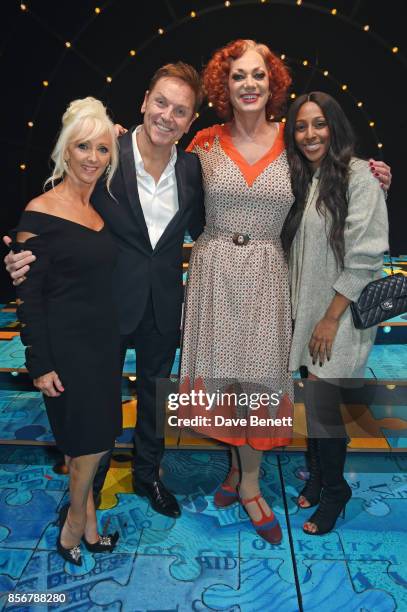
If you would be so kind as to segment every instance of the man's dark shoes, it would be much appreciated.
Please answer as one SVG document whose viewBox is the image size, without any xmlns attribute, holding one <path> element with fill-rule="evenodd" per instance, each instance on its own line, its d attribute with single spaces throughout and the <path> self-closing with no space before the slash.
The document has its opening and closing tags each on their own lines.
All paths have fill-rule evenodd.
<svg viewBox="0 0 407 612">
<path fill-rule="evenodd" d="M 181 511 L 175 496 L 170 493 L 165 487 L 163 483 L 159 480 L 151 482 L 139 482 L 134 479 L 133 484 L 134 490 L 137 495 L 148 498 L 151 506 L 156 512 L 172 518 L 179 518 Z"/>
</svg>

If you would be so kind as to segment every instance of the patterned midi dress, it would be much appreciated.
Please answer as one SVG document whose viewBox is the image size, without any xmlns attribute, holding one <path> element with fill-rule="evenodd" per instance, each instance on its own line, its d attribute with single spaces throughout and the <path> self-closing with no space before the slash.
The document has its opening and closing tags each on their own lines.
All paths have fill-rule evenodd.
<svg viewBox="0 0 407 612">
<path fill-rule="evenodd" d="M 180 379 L 195 388 L 228 388 L 229 382 L 244 391 L 276 392 L 280 394 L 280 412 L 287 413 L 288 406 L 292 407 L 293 386 L 288 367 L 292 325 L 289 294 L 288 271 L 280 239 L 282 227 L 293 201 L 288 164 L 284 147 L 282 124 L 273 146 L 259 161 L 251 165 L 241 156 L 233 143 L 228 125 L 216 125 L 198 133 L 188 148 L 199 156 L 202 168 L 205 197 L 206 227 L 193 247 L 190 261 L 186 295 Z M 265 450 L 288 443 L 287 430 L 263 430 L 257 435 L 249 427 L 225 436 L 212 427 L 211 436 L 236 445 L 249 443 L 252 447 Z M 241 417 L 249 407 L 239 406 L 235 410 Z M 276 416 L 276 409 L 271 407 L 266 409 L 267 414 Z"/>
</svg>

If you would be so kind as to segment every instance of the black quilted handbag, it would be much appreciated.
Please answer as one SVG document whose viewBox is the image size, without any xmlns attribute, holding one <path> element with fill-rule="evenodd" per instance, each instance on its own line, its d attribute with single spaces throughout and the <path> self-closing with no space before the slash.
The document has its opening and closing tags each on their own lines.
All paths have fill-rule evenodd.
<svg viewBox="0 0 407 612">
<path fill-rule="evenodd" d="M 407 312 L 407 277 L 400 273 L 394 274 L 392 264 L 390 260 L 391 270 L 392 274 L 386 277 L 370 282 L 363 290 L 358 300 L 350 304 L 354 324 L 357 329 L 366 329 L 394 317 Z"/>
</svg>

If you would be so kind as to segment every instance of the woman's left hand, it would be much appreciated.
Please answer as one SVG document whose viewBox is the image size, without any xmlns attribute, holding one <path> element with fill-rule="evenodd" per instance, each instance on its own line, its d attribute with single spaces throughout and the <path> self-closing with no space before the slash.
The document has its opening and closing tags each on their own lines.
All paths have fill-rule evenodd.
<svg viewBox="0 0 407 612">
<path fill-rule="evenodd" d="M 380 183 L 380 186 L 387 192 L 390 188 L 392 179 L 391 168 L 386 163 L 382 161 L 378 161 L 371 159 L 369 159 L 370 170 Z"/>
<path fill-rule="evenodd" d="M 321 366 L 326 359 L 330 360 L 332 352 L 332 346 L 338 330 L 339 320 L 331 317 L 324 317 L 315 326 L 309 345 L 309 349 L 314 365 L 318 359 Z"/>
</svg>

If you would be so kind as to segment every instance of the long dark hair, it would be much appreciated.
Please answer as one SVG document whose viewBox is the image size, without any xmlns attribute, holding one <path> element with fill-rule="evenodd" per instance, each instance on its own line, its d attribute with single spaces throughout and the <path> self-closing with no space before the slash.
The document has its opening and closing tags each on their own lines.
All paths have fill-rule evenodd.
<svg viewBox="0 0 407 612">
<path fill-rule="evenodd" d="M 290 168 L 292 189 L 295 197 L 295 202 L 288 215 L 282 231 L 282 239 L 284 250 L 288 254 L 302 217 L 312 176 L 312 172 L 309 163 L 297 147 L 295 140 L 295 126 L 298 113 L 302 105 L 309 101 L 316 103 L 321 109 L 328 125 L 330 137 L 330 145 L 326 156 L 323 160 L 320 167 L 319 194 L 316 205 L 317 211 L 321 214 L 330 222 L 329 243 L 334 253 L 338 265 L 343 268 L 344 258 L 344 229 L 348 208 L 347 194 L 349 174 L 349 164 L 354 151 L 354 136 L 352 128 L 342 109 L 336 100 L 329 95 L 322 92 L 313 92 L 298 97 L 291 106 L 288 112 L 285 130 L 285 140 L 288 159 Z"/>
</svg>

